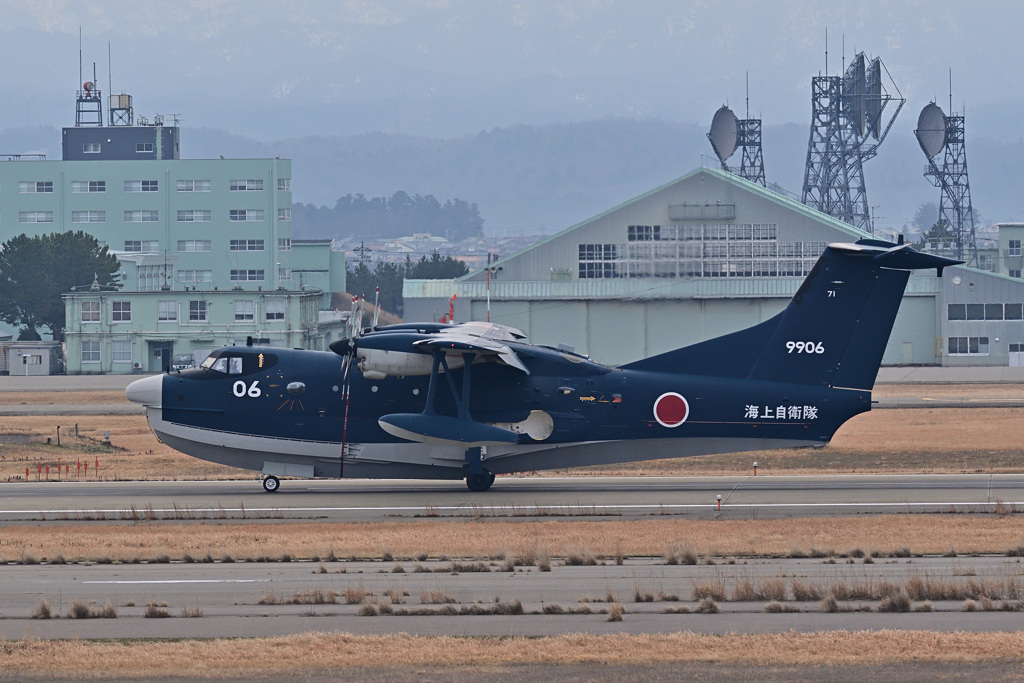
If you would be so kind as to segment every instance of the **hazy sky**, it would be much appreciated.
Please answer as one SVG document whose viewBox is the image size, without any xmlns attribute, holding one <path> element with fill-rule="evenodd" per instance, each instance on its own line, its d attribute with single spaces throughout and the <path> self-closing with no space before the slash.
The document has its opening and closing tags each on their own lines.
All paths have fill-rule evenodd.
<svg viewBox="0 0 1024 683">
<path fill-rule="evenodd" d="M 841 70 L 844 38 L 847 62 L 856 49 L 882 58 L 908 102 L 899 125 L 911 131 L 922 106 L 935 97 L 947 108 L 948 70 L 952 67 L 955 109 L 965 106 L 990 137 L 1017 138 L 1024 134 L 1020 30 L 1024 23 L 1024 3 L 1011 0 L 848 1 L 554 0 L 312 0 L 305 2 L 218 0 L 0 0 L 0 59 L 5 66 L 5 97 L 0 104 L 0 128 L 73 124 L 75 90 L 78 85 L 78 33 L 81 26 L 87 75 L 96 61 L 100 88 L 109 93 L 107 50 L 111 43 L 113 89 L 134 94 L 137 114 L 181 114 L 183 125 L 216 127 L 267 140 L 311 134 L 350 134 L 379 130 L 431 136 L 454 136 L 522 123 L 557 123 L 615 116 L 654 117 L 687 122 L 708 122 L 717 107 L 727 101 L 742 115 L 745 73 L 749 71 L 751 110 L 768 124 L 809 122 L 810 77 L 825 70 L 825 32 L 828 28 L 830 71 Z"/>
</svg>

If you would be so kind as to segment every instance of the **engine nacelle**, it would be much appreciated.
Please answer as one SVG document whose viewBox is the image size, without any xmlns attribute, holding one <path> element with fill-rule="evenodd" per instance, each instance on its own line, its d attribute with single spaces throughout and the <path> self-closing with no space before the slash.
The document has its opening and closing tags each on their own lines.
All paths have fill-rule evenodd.
<svg viewBox="0 0 1024 683">
<path fill-rule="evenodd" d="M 359 360 L 358 367 L 366 378 L 372 380 L 381 380 L 388 376 L 402 377 L 411 376 L 427 376 L 431 374 L 433 359 L 432 354 L 413 353 L 375 349 L 359 349 L 356 354 Z M 464 362 L 460 355 L 448 355 L 447 360 L 448 370 L 455 370 L 464 366 Z"/>
</svg>

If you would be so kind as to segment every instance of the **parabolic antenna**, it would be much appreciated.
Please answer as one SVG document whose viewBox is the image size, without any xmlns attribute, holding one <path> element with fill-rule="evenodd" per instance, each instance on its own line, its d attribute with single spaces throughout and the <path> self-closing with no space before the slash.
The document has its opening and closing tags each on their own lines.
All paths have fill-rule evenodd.
<svg viewBox="0 0 1024 683">
<path fill-rule="evenodd" d="M 946 142 L 946 134 L 947 126 L 946 117 L 940 107 L 933 102 L 925 106 L 920 113 L 917 128 L 915 134 L 920 145 L 927 157 L 931 159 L 942 150 Z"/>
<path fill-rule="evenodd" d="M 866 87 L 865 58 L 864 53 L 858 53 L 852 60 L 844 75 L 843 84 L 843 97 L 845 104 L 845 112 L 848 120 L 853 126 L 858 135 L 863 136 L 865 132 L 865 103 Z"/>
<path fill-rule="evenodd" d="M 881 58 L 875 58 L 870 63 L 866 71 L 865 116 L 867 133 L 873 136 L 875 140 L 879 140 L 881 115 L 885 104 L 882 99 Z"/>
<path fill-rule="evenodd" d="M 736 115 L 726 106 L 722 106 L 714 115 L 708 137 L 715 152 L 722 164 L 733 154 L 737 146 L 738 132 Z"/>
</svg>

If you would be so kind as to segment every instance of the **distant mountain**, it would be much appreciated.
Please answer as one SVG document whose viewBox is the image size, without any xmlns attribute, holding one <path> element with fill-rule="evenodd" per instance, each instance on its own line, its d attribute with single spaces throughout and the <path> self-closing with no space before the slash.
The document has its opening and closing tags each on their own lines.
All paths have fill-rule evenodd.
<svg viewBox="0 0 1024 683">
<path fill-rule="evenodd" d="M 435 197 L 441 203 L 458 199 L 479 206 L 486 234 L 553 232 L 574 224 L 680 176 L 702 165 L 718 165 L 705 135 L 708 124 L 687 124 L 656 119 L 612 118 L 578 123 L 500 128 L 449 139 L 378 133 L 344 136 L 310 136 L 264 142 L 212 128 L 185 128 L 180 139 L 183 158 L 281 157 L 293 159 L 293 201 L 331 208 L 343 196 L 390 197 L 396 192 Z M 900 118 L 876 158 L 864 164 L 868 196 L 879 226 L 892 231 L 911 221 L 919 204 L 938 201 L 939 193 L 922 175 L 926 160 L 912 134 L 917 117 Z M 1007 129 L 984 129 L 967 116 L 967 154 L 974 203 L 987 222 L 1024 219 L 1024 139 L 1011 137 Z M 764 159 L 768 179 L 797 194 L 801 191 L 809 128 L 803 124 L 766 125 L 763 130 Z M 0 131 L 0 153 L 43 152 L 51 159 L 60 159 L 60 132 L 50 126 Z"/>
</svg>

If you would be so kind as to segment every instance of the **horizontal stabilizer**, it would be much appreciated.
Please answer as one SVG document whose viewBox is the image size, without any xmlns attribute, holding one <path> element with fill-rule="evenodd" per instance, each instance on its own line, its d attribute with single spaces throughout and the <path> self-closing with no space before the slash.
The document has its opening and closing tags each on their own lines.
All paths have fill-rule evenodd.
<svg viewBox="0 0 1024 683">
<path fill-rule="evenodd" d="M 517 444 L 520 440 L 516 433 L 506 429 L 470 420 L 451 417 L 418 413 L 398 413 L 381 416 L 377 422 L 384 431 L 399 438 L 417 442 L 457 446 L 469 448 L 481 446 L 507 444 Z"/>
</svg>

